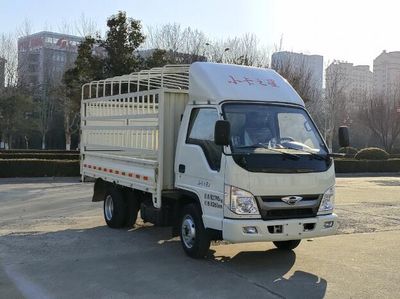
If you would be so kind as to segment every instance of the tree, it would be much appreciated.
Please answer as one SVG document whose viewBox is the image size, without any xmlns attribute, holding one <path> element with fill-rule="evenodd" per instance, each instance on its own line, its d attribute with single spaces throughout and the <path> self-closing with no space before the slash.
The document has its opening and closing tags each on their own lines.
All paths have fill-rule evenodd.
<svg viewBox="0 0 400 299">
<path fill-rule="evenodd" d="M 255 34 L 247 33 L 241 36 L 232 38 L 228 38 L 214 43 L 211 59 L 213 61 L 235 64 L 242 65 L 261 67 L 268 67 L 270 63 L 270 52 L 268 49 L 261 47 L 259 40 Z"/>
<path fill-rule="evenodd" d="M 4 34 L 4 33 L 0 35 L 0 57 L 6 59 L 5 70 L 5 86 L 12 86 L 17 84 L 18 72 L 18 64 L 17 39 L 15 35 L 11 34 Z"/>
<path fill-rule="evenodd" d="M 98 27 L 96 23 L 92 20 L 88 18 L 82 13 L 79 19 L 75 23 L 75 31 L 82 37 L 86 37 L 95 36 L 99 34 Z"/>
<path fill-rule="evenodd" d="M 91 81 L 126 74 L 140 70 L 144 64 L 135 52 L 139 46 L 143 43 L 145 37 L 141 31 L 141 22 L 127 17 L 124 11 L 110 17 L 107 21 L 108 30 L 104 40 L 99 36 L 86 36 L 82 43 L 78 46 L 78 55 L 73 66 L 66 71 L 64 75 L 62 84 L 58 86 L 58 90 L 55 92 L 62 103 L 61 107 L 63 112 L 66 148 L 69 149 L 71 144 L 71 137 L 79 128 L 80 113 L 81 91 L 82 85 Z M 82 32 L 90 29 L 93 33 L 92 23 L 84 21 Z"/>
<path fill-rule="evenodd" d="M 78 51 L 78 55 L 73 68 L 69 69 L 64 76 L 64 81 L 67 87 L 67 96 L 74 96 L 81 93 L 76 88 L 87 82 L 130 73 L 138 70 L 141 64 L 140 60 L 135 53 L 136 48 L 144 41 L 144 36 L 141 31 L 141 25 L 139 21 L 127 18 L 125 12 L 120 12 L 108 19 L 107 24 L 109 28 L 106 34 L 106 37 L 103 41 L 100 36 L 86 36 L 84 40 L 79 46 Z"/>
<path fill-rule="evenodd" d="M 309 68 L 304 60 L 297 61 L 288 56 L 284 59 L 277 59 L 272 62 L 271 67 L 273 69 L 276 71 L 290 83 L 300 96 L 305 102 L 314 101 L 318 100 L 321 96 L 320 91 L 317 86 L 318 83 L 312 70 Z"/>
<path fill-rule="evenodd" d="M 167 51 L 162 49 L 156 49 L 152 52 L 151 56 L 146 59 L 144 64 L 146 69 L 150 69 L 152 68 L 165 66 L 165 65 L 174 63 L 173 62 L 173 58 L 172 60 L 168 55 Z"/>
<path fill-rule="evenodd" d="M 201 31 L 187 27 L 182 27 L 178 24 L 175 23 L 171 24 L 166 24 L 160 27 L 148 27 L 146 43 L 143 45 L 147 49 L 154 49 L 165 50 L 165 60 L 171 63 L 191 63 L 197 61 L 202 61 L 206 60 L 214 62 L 220 62 L 263 67 L 267 67 L 269 63 L 269 52 L 260 46 L 258 38 L 253 34 L 247 33 L 240 37 L 230 38 L 218 40 L 213 40 L 209 38 Z"/>
<path fill-rule="evenodd" d="M 107 22 L 108 29 L 105 40 L 101 42 L 102 47 L 106 50 L 107 54 L 104 60 L 105 66 L 105 77 L 111 77 L 131 73 L 139 70 L 140 65 L 140 61 L 135 52 L 138 47 L 144 42 L 145 37 L 141 30 L 141 25 L 140 21 L 129 18 L 126 17 L 126 13 L 120 11 L 119 13 L 109 18 Z"/>
<path fill-rule="evenodd" d="M 98 40 L 92 37 L 86 37 L 80 45 L 78 49 L 78 55 L 72 68 L 67 69 L 60 84 L 55 92 L 58 96 L 59 102 L 58 102 L 64 118 L 64 130 L 66 149 L 70 151 L 72 135 L 77 132 L 79 128 L 80 114 L 81 90 L 82 85 L 93 80 L 98 80 L 104 77 L 104 68 L 102 59 L 100 56 L 93 54 L 96 46 L 98 48 Z"/>
<path fill-rule="evenodd" d="M 80 116 L 80 106 L 79 95 L 75 95 L 67 96 L 67 87 L 63 81 L 52 90 L 51 95 L 55 99 L 55 103 L 56 111 L 62 115 L 63 119 L 64 134 L 65 142 L 65 150 L 71 150 L 72 138 L 73 135 L 78 132 L 79 128 Z"/>
<path fill-rule="evenodd" d="M 35 115 L 38 116 L 36 120 L 38 129 L 42 140 L 41 147 L 43 150 L 46 149 L 46 140 L 47 134 L 50 128 L 50 125 L 52 121 L 55 110 L 55 101 L 54 97 L 50 94 L 52 87 L 50 82 L 47 82 L 37 87 L 37 93 L 34 98 L 35 104 Z"/>
<path fill-rule="evenodd" d="M 17 87 L 13 87 L 7 86 L 0 95 L 0 121 L 1 141 L 6 148 L 12 148 L 14 137 L 19 134 L 26 136 L 28 131 L 33 130 L 32 125 L 30 120 L 29 120 L 32 109 L 32 103 L 31 99 L 19 91 Z"/>
<path fill-rule="evenodd" d="M 65 105 L 59 101 L 64 98 L 60 96 L 60 92 L 63 88 L 62 84 L 62 80 L 65 70 L 69 68 L 72 64 L 72 58 L 73 54 L 70 48 L 69 50 L 64 52 L 65 63 L 61 64 L 57 63 L 54 59 L 54 55 L 44 55 L 43 70 L 43 78 L 41 82 L 34 85 L 33 93 L 34 97 L 36 122 L 41 138 L 41 149 L 47 149 L 47 136 L 49 132 L 54 126 L 57 117 L 63 117 L 62 111 Z M 68 24 L 64 24 L 64 30 L 68 32 Z M 60 122 L 58 122 L 58 126 L 61 126 Z"/>
<path fill-rule="evenodd" d="M 5 70 L 5 88 L 0 91 L 0 122 L 1 142 L 3 146 L 13 147 L 14 141 L 21 135 L 25 136 L 36 127 L 30 123 L 32 104 L 31 98 L 27 92 L 27 86 L 23 86 L 18 79 L 18 75 L 23 67 L 26 66 L 23 61 L 18 61 L 17 40 L 19 36 L 23 36 L 29 34 L 31 26 L 26 19 L 24 23 L 17 31 L 17 33 L 0 34 L 0 57 L 6 59 Z"/>
<path fill-rule="evenodd" d="M 196 29 L 189 27 L 182 28 L 179 24 L 174 23 L 172 24 L 166 24 L 160 27 L 147 27 L 147 37 L 144 46 L 147 49 L 154 49 L 159 50 L 154 52 L 150 60 L 156 59 L 156 56 L 162 60 L 168 61 L 168 63 L 175 64 L 180 63 L 189 64 L 195 61 L 201 61 L 205 60 L 204 53 L 205 55 L 206 44 L 208 41 L 204 33 Z M 164 58 L 161 57 L 162 51 L 164 51 Z"/>
<path fill-rule="evenodd" d="M 388 153 L 392 152 L 394 146 L 400 135 L 400 90 L 390 96 L 380 95 L 376 95 L 369 100 L 368 105 L 364 108 L 360 109 L 360 118 L 364 123 L 378 138 L 381 144 Z"/>
<path fill-rule="evenodd" d="M 86 83 L 92 80 L 96 80 L 104 78 L 104 71 L 103 60 L 101 56 L 96 54 L 95 49 L 99 47 L 98 44 L 98 39 L 91 37 L 86 37 L 78 47 L 78 54 L 73 67 L 67 70 L 64 75 L 63 80 L 66 81 L 68 90 L 69 92 L 74 91 L 73 89 L 80 86 L 81 84 Z M 78 89 L 78 93 L 80 96 L 80 92 Z"/>
<path fill-rule="evenodd" d="M 20 38 L 31 34 L 31 25 L 29 20 L 25 19 L 23 23 L 17 28 L 16 32 L 12 33 L 2 33 L 0 36 L 0 57 L 6 59 L 5 72 L 5 86 L 15 86 L 19 83 L 20 88 L 27 88 L 27 86 L 21 86 L 21 80 L 19 80 L 18 75 L 22 73 L 27 66 L 26 61 L 19 59 L 18 54 L 17 44 L 18 38 Z"/>
<path fill-rule="evenodd" d="M 348 86 L 348 82 L 339 68 L 336 67 L 336 60 L 326 68 L 326 80 L 325 95 L 323 98 L 320 106 L 324 115 L 324 127 L 325 139 L 330 149 L 333 145 L 333 139 L 335 135 L 335 132 L 339 125 L 344 123 L 347 118 L 348 120 L 347 105 L 347 101 L 348 97 L 346 91 Z"/>
</svg>

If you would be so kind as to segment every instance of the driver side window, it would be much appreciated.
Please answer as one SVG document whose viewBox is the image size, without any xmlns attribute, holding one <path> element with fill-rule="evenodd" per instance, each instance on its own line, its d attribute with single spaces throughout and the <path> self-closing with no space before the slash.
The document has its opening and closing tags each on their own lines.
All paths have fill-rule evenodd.
<svg viewBox="0 0 400 299">
<path fill-rule="evenodd" d="M 213 108 L 194 108 L 191 113 L 187 137 L 185 142 L 188 144 L 193 144 L 197 145 L 201 147 L 211 169 L 218 171 L 220 170 L 221 159 L 222 153 L 222 148 L 214 143 L 214 130 L 216 121 L 219 119 L 217 110 Z"/>
</svg>

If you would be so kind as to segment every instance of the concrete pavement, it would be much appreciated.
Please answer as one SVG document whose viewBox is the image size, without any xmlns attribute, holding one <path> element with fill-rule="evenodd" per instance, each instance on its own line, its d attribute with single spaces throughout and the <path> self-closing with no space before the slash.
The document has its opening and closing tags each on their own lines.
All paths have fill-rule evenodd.
<svg viewBox="0 0 400 299">
<path fill-rule="evenodd" d="M 212 246 L 209 258 L 205 260 L 193 260 L 185 256 L 177 239 L 170 239 L 170 229 L 154 227 L 141 223 L 133 230 L 113 230 L 106 227 L 103 220 L 101 203 L 90 203 L 92 184 L 81 184 L 74 179 L 26 179 L 0 180 L 0 298 L 243 298 L 397 298 L 400 293 L 400 249 L 400 198 L 398 194 L 400 178 L 396 177 L 370 178 L 338 178 L 337 183 L 337 213 L 341 220 L 340 235 L 304 241 L 294 252 L 280 252 L 270 243 L 236 244 Z"/>
</svg>

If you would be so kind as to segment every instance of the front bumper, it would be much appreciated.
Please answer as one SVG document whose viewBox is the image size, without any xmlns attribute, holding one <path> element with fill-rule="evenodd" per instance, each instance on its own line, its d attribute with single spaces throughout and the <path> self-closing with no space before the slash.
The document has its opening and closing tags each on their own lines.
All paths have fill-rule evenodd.
<svg viewBox="0 0 400 299">
<path fill-rule="evenodd" d="M 289 219 L 275 220 L 265 221 L 261 219 L 254 220 L 250 219 L 246 220 L 234 219 L 223 219 L 223 239 L 232 243 L 251 242 L 274 241 L 280 241 L 319 237 L 336 234 L 338 224 L 336 214 L 330 214 L 311 218 Z M 247 227 L 254 227 L 257 229 L 257 233 L 245 233 L 243 229 Z M 333 225 L 327 228 L 323 226 L 332 220 Z"/>
</svg>

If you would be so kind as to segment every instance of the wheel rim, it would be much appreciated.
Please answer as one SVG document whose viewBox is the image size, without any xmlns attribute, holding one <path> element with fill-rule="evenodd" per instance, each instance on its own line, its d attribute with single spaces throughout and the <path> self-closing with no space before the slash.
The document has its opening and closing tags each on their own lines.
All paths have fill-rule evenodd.
<svg viewBox="0 0 400 299">
<path fill-rule="evenodd" d="M 104 211 L 105 209 L 105 216 L 108 221 L 112 221 L 111 220 L 113 216 L 113 201 L 111 195 L 108 195 L 105 200 Z"/>
<path fill-rule="evenodd" d="M 187 215 L 183 218 L 181 230 L 182 240 L 184 244 L 187 248 L 191 248 L 193 247 L 195 242 L 196 232 L 195 223 L 193 219 L 190 215 Z"/>
</svg>

